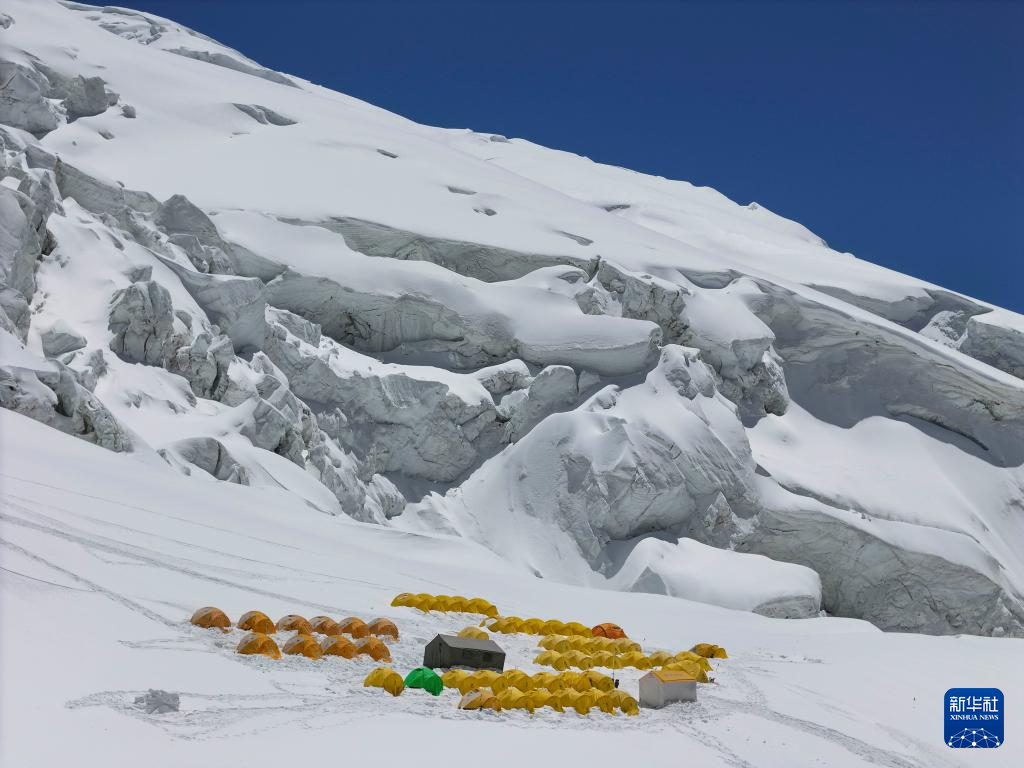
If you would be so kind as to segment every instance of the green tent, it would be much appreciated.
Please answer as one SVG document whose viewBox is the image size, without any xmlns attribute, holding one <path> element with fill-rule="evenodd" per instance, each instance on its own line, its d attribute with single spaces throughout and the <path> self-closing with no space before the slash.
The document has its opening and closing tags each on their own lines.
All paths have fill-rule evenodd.
<svg viewBox="0 0 1024 768">
<path fill-rule="evenodd" d="M 443 681 L 432 669 L 425 667 L 418 667 L 409 672 L 405 679 L 405 688 L 419 688 L 424 689 L 435 696 L 440 695 L 444 687 Z"/>
</svg>

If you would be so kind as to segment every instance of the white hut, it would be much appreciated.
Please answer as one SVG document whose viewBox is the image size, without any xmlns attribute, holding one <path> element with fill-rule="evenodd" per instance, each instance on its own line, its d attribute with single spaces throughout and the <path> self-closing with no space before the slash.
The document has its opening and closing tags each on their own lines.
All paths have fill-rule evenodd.
<svg viewBox="0 0 1024 768">
<path fill-rule="evenodd" d="M 696 679 L 684 672 L 659 669 L 649 672 L 639 680 L 639 703 L 642 708 L 661 708 L 671 703 L 683 701 L 696 701 Z"/>
</svg>

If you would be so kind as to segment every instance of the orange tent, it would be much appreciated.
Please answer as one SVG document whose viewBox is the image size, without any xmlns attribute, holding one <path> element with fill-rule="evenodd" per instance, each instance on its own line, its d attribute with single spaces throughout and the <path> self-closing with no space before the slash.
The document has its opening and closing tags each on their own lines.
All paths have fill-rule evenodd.
<svg viewBox="0 0 1024 768">
<path fill-rule="evenodd" d="M 247 612 L 240 617 L 236 626 L 240 629 L 257 632 L 265 634 L 275 632 L 275 626 L 272 620 L 263 612 L 254 610 Z"/>
<path fill-rule="evenodd" d="M 230 620 L 224 612 L 217 608 L 213 607 L 205 607 L 197 610 L 192 616 L 190 620 L 191 624 L 207 629 L 218 628 L 226 631 L 231 625 Z"/>
<path fill-rule="evenodd" d="M 370 634 L 369 629 L 364 621 L 355 617 L 349 617 L 344 619 L 339 623 L 341 632 L 350 635 L 354 638 L 362 638 L 366 637 Z"/>
<path fill-rule="evenodd" d="M 338 623 L 328 616 L 317 616 L 310 620 L 310 624 L 312 628 L 313 632 L 320 634 L 331 636 L 335 636 L 341 634 L 341 629 Z"/>
<path fill-rule="evenodd" d="M 251 632 L 242 638 L 236 649 L 237 653 L 245 655 L 263 655 L 275 659 L 281 658 L 281 652 L 274 640 L 265 634 L 257 632 Z"/>
<path fill-rule="evenodd" d="M 301 655 L 314 660 L 322 658 L 323 652 L 321 647 L 310 635 L 298 633 L 289 638 L 285 643 L 282 650 L 285 654 L 292 655 Z"/>
<path fill-rule="evenodd" d="M 591 629 L 592 635 L 596 637 L 606 637 L 611 639 L 626 638 L 627 636 L 620 626 L 612 623 L 601 623 Z"/>
<path fill-rule="evenodd" d="M 369 655 L 376 661 L 391 661 L 391 655 L 389 649 L 382 641 L 375 637 L 368 637 L 356 646 L 357 653 L 361 655 Z"/>
<path fill-rule="evenodd" d="M 352 659 L 358 654 L 355 645 L 347 638 L 340 635 L 330 635 L 323 638 L 319 643 L 324 655 L 339 656 L 348 659 Z"/>
<path fill-rule="evenodd" d="M 379 636 L 389 636 L 395 640 L 399 640 L 399 632 L 397 627 L 391 620 L 384 618 L 375 618 L 368 626 L 368 630 L 369 634 Z"/>
<path fill-rule="evenodd" d="M 304 617 L 297 615 L 287 615 L 278 620 L 276 627 L 277 631 L 296 631 L 300 634 L 311 635 L 313 631 L 311 624 Z"/>
</svg>

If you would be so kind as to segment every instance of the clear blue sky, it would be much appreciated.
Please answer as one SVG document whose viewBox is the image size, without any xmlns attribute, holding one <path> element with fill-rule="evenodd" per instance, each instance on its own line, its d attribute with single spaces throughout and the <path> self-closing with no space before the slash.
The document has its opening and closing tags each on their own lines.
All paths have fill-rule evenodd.
<svg viewBox="0 0 1024 768">
<path fill-rule="evenodd" d="M 742 204 L 754 200 L 811 228 L 838 249 L 1021 312 L 1024 304 L 1024 3 L 794 2 L 788 3 L 582 2 L 300 2 L 284 0 L 120 0 L 126 4 L 172 18 L 212 36 L 272 68 L 290 72 L 428 124 L 496 132 L 583 154 L 596 160 L 714 187 Z"/>
</svg>

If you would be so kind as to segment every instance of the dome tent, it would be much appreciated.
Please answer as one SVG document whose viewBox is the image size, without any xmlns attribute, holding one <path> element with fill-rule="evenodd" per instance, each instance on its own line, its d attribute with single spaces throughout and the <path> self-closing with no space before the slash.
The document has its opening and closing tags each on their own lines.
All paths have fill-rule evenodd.
<svg viewBox="0 0 1024 768">
<path fill-rule="evenodd" d="M 386 618 L 375 618 L 368 626 L 368 631 L 370 635 L 381 636 L 388 636 L 395 640 L 399 640 L 399 632 L 397 627 L 394 622 Z"/>
<path fill-rule="evenodd" d="M 257 632 L 250 632 L 243 637 L 236 648 L 236 653 L 244 655 L 262 655 L 274 659 L 281 659 L 281 652 L 275 641 L 265 634 Z"/>
<path fill-rule="evenodd" d="M 357 654 L 364 655 L 368 655 L 376 661 L 391 661 L 391 656 L 390 651 L 386 645 L 382 641 L 375 637 L 367 637 L 359 643 L 356 647 Z"/>
<path fill-rule="evenodd" d="M 214 607 L 205 607 L 197 610 L 192 616 L 190 620 L 191 624 L 204 628 L 209 629 L 217 628 L 226 631 L 230 628 L 231 622 L 225 613 L 218 608 Z"/>
<path fill-rule="evenodd" d="M 700 643 L 692 647 L 691 651 L 705 658 L 727 659 L 728 655 L 726 651 L 723 647 L 717 645 L 706 643 Z"/>
<path fill-rule="evenodd" d="M 591 631 L 593 636 L 598 637 L 605 637 L 611 639 L 619 639 L 628 637 L 622 628 L 616 624 L 612 623 L 602 623 L 593 627 Z"/>
<path fill-rule="evenodd" d="M 424 667 L 417 667 L 409 672 L 404 681 L 405 688 L 420 688 L 425 690 L 435 696 L 439 696 L 444 688 L 444 684 L 441 678 L 431 669 Z"/>
<path fill-rule="evenodd" d="M 348 617 L 339 622 L 340 629 L 342 633 L 350 635 L 354 638 L 358 639 L 367 637 L 370 633 L 369 628 L 363 620 L 356 617 Z"/>
<path fill-rule="evenodd" d="M 324 655 L 335 656 L 339 656 L 348 659 L 352 659 L 358 654 L 355 645 L 346 637 L 339 635 L 327 635 L 319 643 Z"/>
<path fill-rule="evenodd" d="M 463 690 L 464 682 L 469 678 L 471 673 L 465 670 L 457 669 L 453 669 L 445 672 L 441 675 L 442 682 L 445 687 L 458 689 L 464 693 L 470 689 Z"/>
<path fill-rule="evenodd" d="M 331 636 L 341 635 L 341 629 L 338 623 L 328 616 L 316 616 L 309 621 L 313 632 L 320 634 Z"/>
<path fill-rule="evenodd" d="M 484 630 L 477 627 L 466 627 L 458 632 L 457 636 L 459 637 L 482 640 L 488 640 L 490 635 Z"/>
<path fill-rule="evenodd" d="M 253 610 L 245 613 L 240 617 L 236 625 L 239 629 L 267 634 L 275 632 L 276 628 L 272 620 L 264 613 L 257 610 Z"/>
<path fill-rule="evenodd" d="M 323 655 L 323 651 L 318 643 L 309 635 L 298 633 L 288 639 L 285 643 L 282 649 L 283 653 L 289 655 L 301 655 L 313 660 L 320 659 Z"/>
<path fill-rule="evenodd" d="M 378 667 L 372 671 L 364 680 L 363 687 L 378 687 L 383 689 L 393 696 L 398 696 L 404 691 L 404 681 L 401 675 L 394 670 L 386 667 Z"/>
<path fill-rule="evenodd" d="M 465 693 L 462 697 L 457 708 L 468 710 L 478 710 L 487 709 L 495 711 L 501 710 L 496 696 L 490 689 L 484 688 L 471 690 Z"/>
<path fill-rule="evenodd" d="M 300 634 L 311 635 L 313 631 L 310 622 L 303 617 L 298 615 L 287 615 L 278 620 L 276 627 L 277 631 L 295 631 Z"/>
<path fill-rule="evenodd" d="M 692 661 L 696 663 L 707 672 L 713 671 L 713 668 L 707 658 L 691 651 L 684 651 L 679 653 L 678 653 L 673 657 L 674 661 Z"/>
</svg>

